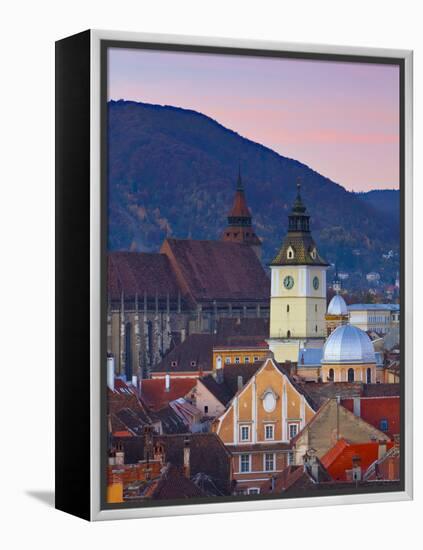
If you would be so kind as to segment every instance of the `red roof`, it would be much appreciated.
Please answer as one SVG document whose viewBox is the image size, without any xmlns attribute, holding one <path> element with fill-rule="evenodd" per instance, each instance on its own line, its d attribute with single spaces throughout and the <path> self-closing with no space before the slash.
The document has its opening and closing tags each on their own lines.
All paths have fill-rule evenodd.
<svg viewBox="0 0 423 550">
<path fill-rule="evenodd" d="M 247 205 L 245 194 L 242 189 L 237 189 L 235 196 L 233 205 L 231 210 L 228 215 L 230 217 L 251 217 L 251 213 Z"/>
<path fill-rule="evenodd" d="M 351 470 L 353 457 L 360 457 L 362 472 L 366 471 L 372 463 L 378 459 L 379 446 L 379 442 L 369 442 L 358 444 L 350 444 L 344 439 L 340 439 L 335 446 L 330 449 L 321 459 L 322 463 L 334 480 L 347 481 L 346 470 Z M 393 446 L 393 442 L 386 442 L 387 451 Z"/>
<path fill-rule="evenodd" d="M 140 308 L 143 308 L 143 298 L 145 293 L 149 297 L 157 297 L 163 299 L 168 297 L 175 300 L 178 296 L 179 289 L 176 279 L 166 255 L 157 253 L 119 252 L 110 252 L 108 255 L 108 291 L 112 299 L 116 300 L 120 298 L 123 290 L 125 297 L 134 299 L 136 294 L 138 294 Z"/>
<path fill-rule="evenodd" d="M 214 300 L 231 301 L 269 301 L 270 291 L 270 281 L 254 251 L 249 245 L 230 242 L 183 239 L 168 239 L 164 241 L 161 251 L 167 255 L 176 274 L 180 285 L 194 301 L 210 301 Z"/>
<path fill-rule="evenodd" d="M 165 378 L 158 379 L 147 379 L 142 381 L 141 386 L 141 401 L 149 408 L 157 411 L 168 405 L 169 402 L 185 396 L 196 384 L 197 380 L 194 378 L 171 378 L 169 391 L 166 391 L 165 384 Z"/>
<path fill-rule="evenodd" d="M 360 397 L 360 417 L 364 420 L 378 429 L 385 432 L 392 437 L 394 435 L 400 433 L 400 396 L 389 396 L 385 397 Z M 350 411 L 354 413 L 354 399 L 341 399 L 341 404 Z M 384 429 L 383 421 L 387 421 L 387 429 Z"/>
</svg>

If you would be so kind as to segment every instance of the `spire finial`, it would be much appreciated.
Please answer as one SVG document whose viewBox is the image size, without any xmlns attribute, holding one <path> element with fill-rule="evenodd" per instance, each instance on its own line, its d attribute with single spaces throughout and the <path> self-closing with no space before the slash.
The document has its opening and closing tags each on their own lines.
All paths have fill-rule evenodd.
<svg viewBox="0 0 423 550">
<path fill-rule="evenodd" d="M 297 191 L 297 196 L 300 197 L 300 193 L 301 189 L 302 180 L 301 176 L 298 176 L 296 181 Z"/>
<path fill-rule="evenodd" d="M 241 173 L 240 160 L 239 163 L 238 177 L 237 184 L 237 190 L 243 190 L 243 186 L 241 177 Z"/>
</svg>

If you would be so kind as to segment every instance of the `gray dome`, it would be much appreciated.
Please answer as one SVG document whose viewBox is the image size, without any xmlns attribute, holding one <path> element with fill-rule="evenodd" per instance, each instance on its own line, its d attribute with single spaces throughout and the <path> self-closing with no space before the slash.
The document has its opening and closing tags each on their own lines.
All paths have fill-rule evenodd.
<svg viewBox="0 0 423 550">
<path fill-rule="evenodd" d="M 330 315 L 339 316 L 348 315 L 348 309 L 345 301 L 341 295 L 337 294 L 335 295 L 334 295 L 330 302 L 328 307 L 327 312 Z"/>
<path fill-rule="evenodd" d="M 323 353 L 322 363 L 335 363 L 339 364 L 360 363 L 375 363 L 376 359 L 374 349 L 371 341 L 367 334 L 359 328 L 352 325 L 343 325 L 336 328 L 329 336 L 324 346 Z"/>
</svg>

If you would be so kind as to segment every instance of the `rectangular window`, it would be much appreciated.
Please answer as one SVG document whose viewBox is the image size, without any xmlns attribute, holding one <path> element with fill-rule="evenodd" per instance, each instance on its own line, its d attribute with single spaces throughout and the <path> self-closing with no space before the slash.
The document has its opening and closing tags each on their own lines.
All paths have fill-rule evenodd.
<svg viewBox="0 0 423 550">
<path fill-rule="evenodd" d="M 275 457 L 274 453 L 265 453 L 264 460 L 264 470 L 268 472 L 270 471 L 274 471 L 275 469 Z"/>
<path fill-rule="evenodd" d="M 388 421 L 386 419 L 382 419 L 380 420 L 380 424 L 379 426 L 381 431 L 385 432 L 388 431 Z"/>
<path fill-rule="evenodd" d="M 207 414 L 208 412 L 208 406 L 206 406 L 208 405 L 204 406 L 204 413 Z"/>
<path fill-rule="evenodd" d="M 260 494 L 260 489 L 258 488 L 249 488 L 247 492 L 247 494 L 251 495 L 256 494 Z"/>
<path fill-rule="evenodd" d="M 257 356 L 254 357 L 254 362 L 258 362 L 259 361 L 259 357 Z"/>
<path fill-rule="evenodd" d="M 287 453 L 287 465 L 290 465 L 294 464 L 294 458 L 293 451 L 292 453 L 291 451 Z"/>
<path fill-rule="evenodd" d="M 240 357 L 235 357 L 235 363 L 238 364 L 240 363 Z"/>
<path fill-rule="evenodd" d="M 272 425 L 265 425 L 265 439 L 268 440 L 273 440 L 274 438 L 274 426 Z"/>
<path fill-rule="evenodd" d="M 250 455 L 248 454 L 244 454 L 240 455 L 240 472 L 242 473 L 246 473 L 250 472 Z"/>
<path fill-rule="evenodd" d="M 248 426 L 241 426 L 240 429 L 240 440 L 243 441 L 249 441 L 250 439 L 250 426 L 246 425 Z"/>
<path fill-rule="evenodd" d="M 250 358 L 247 356 L 245 357 L 244 358 L 244 363 L 249 363 L 250 362 Z"/>
<path fill-rule="evenodd" d="M 226 364 L 230 364 L 231 362 L 231 358 L 229 357 L 225 357 L 225 362 Z"/>
<path fill-rule="evenodd" d="M 298 424 L 296 423 L 292 423 L 288 424 L 289 435 L 289 439 L 291 439 L 295 437 L 297 435 L 298 431 Z"/>
</svg>

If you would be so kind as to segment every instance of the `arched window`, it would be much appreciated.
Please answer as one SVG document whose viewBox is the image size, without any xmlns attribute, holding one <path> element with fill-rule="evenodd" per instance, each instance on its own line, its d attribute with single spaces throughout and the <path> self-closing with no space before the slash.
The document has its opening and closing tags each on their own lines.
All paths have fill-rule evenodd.
<svg viewBox="0 0 423 550">
<path fill-rule="evenodd" d="M 288 304 L 286 310 L 288 312 L 290 311 L 290 307 Z"/>
<path fill-rule="evenodd" d="M 353 368 L 349 368 L 348 371 L 348 382 L 354 382 L 354 370 Z"/>
<path fill-rule="evenodd" d="M 132 381 L 132 358 L 131 325 L 130 321 L 125 324 L 125 375 L 128 382 Z"/>
<path fill-rule="evenodd" d="M 372 381 L 372 377 L 371 368 L 367 368 L 366 375 L 366 381 L 367 383 L 371 383 Z"/>
<path fill-rule="evenodd" d="M 316 334 L 318 331 L 318 327 L 316 324 L 315 329 Z"/>
<path fill-rule="evenodd" d="M 315 312 L 317 312 L 317 304 L 315 304 Z"/>
<path fill-rule="evenodd" d="M 334 381 L 334 370 L 335 369 L 331 368 L 330 367 L 328 376 L 329 380 Z"/>
<path fill-rule="evenodd" d="M 287 332 L 287 338 L 290 338 L 291 336 L 291 332 L 289 329 Z"/>
</svg>

